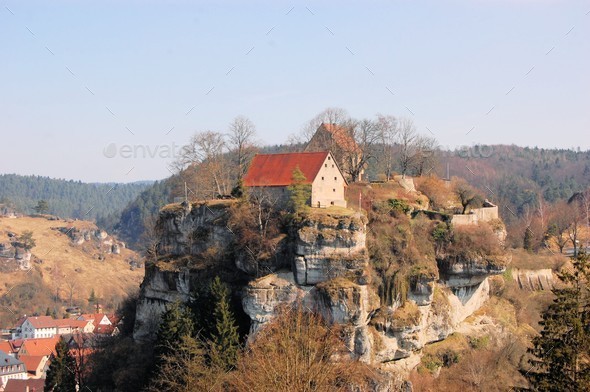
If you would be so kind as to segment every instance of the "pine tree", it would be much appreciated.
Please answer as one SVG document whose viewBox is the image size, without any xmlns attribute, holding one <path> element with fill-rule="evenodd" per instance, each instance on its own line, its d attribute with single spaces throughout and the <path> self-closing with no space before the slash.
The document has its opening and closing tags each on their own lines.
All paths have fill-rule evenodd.
<svg viewBox="0 0 590 392">
<path fill-rule="evenodd" d="M 165 355 L 170 355 L 181 340 L 183 336 L 192 336 L 194 332 L 194 328 L 193 315 L 189 308 L 179 301 L 171 305 L 162 316 L 160 326 L 157 335 L 157 339 L 155 347 L 156 362 Z"/>
<path fill-rule="evenodd" d="M 30 250 L 36 246 L 36 243 L 34 238 L 33 237 L 33 232 L 28 230 L 25 230 L 17 239 L 22 245 L 22 247 L 26 250 Z"/>
<path fill-rule="evenodd" d="M 304 174 L 300 169 L 299 166 L 296 166 L 292 174 L 292 184 L 288 188 L 290 195 L 290 207 L 293 212 L 298 213 L 303 212 L 308 205 L 311 195 L 311 185 L 307 183 L 307 179 Z"/>
<path fill-rule="evenodd" d="M 528 351 L 535 356 L 529 360 L 531 367 L 522 371 L 529 382 L 533 391 L 585 391 L 590 390 L 590 364 L 588 360 L 590 353 L 590 307 L 589 296 L 590 264 L 588 256 L 580 253 L 577 258 L 573 260 L 573 272 L 566 271 L 558 275 L 560 280 L 564 283 L 564 287 L 552 290 L 556 297 L 551 305 L 543 312 L 541 324 L 543 328 L 539 336 L 533 337 L 533 347 Z"/>
<path fill-rule="evenodd" d="M 97 300 L 94 288 L 92 288 L 88 300 L 89 304 L 94 304 Z"/>
<path fill-rule="evenodd" d="M 239 349 L 239 339 L 238 328 L 233 314 L 230 308 L 229 295 L 229 290 L 226 284 L 221 281 L 217 276 L 212 282 L 210 288 L 212 298 L 214 302 L 212 335 L 210 342 L 210 360 L 212 365 L 228 370 L 234 368 L 237 362 Z"/>
<path fill-rule="evenodd" d="M 35 212 L 36 212 L 39 214 L 44 214 L 48 212 L 49 208 L 47 201 L 43 200 L 39 200 L 37 204 L 34 208 Z"/>
<path fill-rule="evenodd" d="M 70 353 L 66 342 L 60 339 L 55 348 L 56 353 L 52 358 L 46 376 L 44 391 L 57 392 L 72 392 L 76 391 L 76 376 L 75 371 L 76 365 L 75 360 Z"/>
</svg>

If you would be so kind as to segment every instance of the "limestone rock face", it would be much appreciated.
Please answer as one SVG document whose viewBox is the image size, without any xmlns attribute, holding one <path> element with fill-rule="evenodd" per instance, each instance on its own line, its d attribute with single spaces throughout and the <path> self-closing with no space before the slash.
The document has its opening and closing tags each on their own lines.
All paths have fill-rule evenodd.
<svg viewBox="0 0 590 392">
<path fill-rule="evenodd" d="M 165 271 L 155 268 L 148 268 L 143 282 L 141 286 L 141 294 L 137 305 L 135 326 L 133 335 L 135 340 L 142 341 L 154 340 L 159 323 L 160 317 L 166 310 L 166 305 L 179 301 L 186 303 L 190 298 L 190 294 L 191 284 L 189 271 L 186 269 L 182 271 Z"/>
<path fill-rule="evenodd" d="M 452 333 L 462 321 L 480 307 L 489 296 L 488 276 L 504 272 L 509 256 L 503 254 L 454 259 L 442 256 L 437 258 L 437 267 L 415 276 L 409 285 L 405 305 L 382 306 L 376 285 L 372 281 L 375 275 L 370 264 L 366 242 L 366 218 L 360 214 L 332 216 L 329 212 L 323 213 L 313 212 L 276 240 L 275 252 L 266 264 L 254 264 L 246 257 L 230 249 L 235 236 L 227 227 L 227 208 L 213 205 L 184 203 L 166 207 L 161 212 L 156 228 L 160 236 L 157 254 L 170 256 L 147 267 L 137 310 L 134 337 L 139 340 L 153 339 L 159 319 L 167 304 L 177 300 L 188 301 L 192 291 L 223 269 L 221 265 L 174 264 L 179 260 L 191 260 L 206 252 L 217 249 L 224 255 L 224 268 L 231 264 L 231 274 L 239 275 L 233 288 L 235 293 L 240 293 L 242 308 L 251 320 L 250 337 L 254 336 L 261 327 L 272 320 L 282 306 L 298 302 L 321 313 L 328 322 L 342 326 L 343 336 L 352 357 L 373 364 L 387 363 L 398 368 L 410 369 L 420 361 L 422 348 L 427 344 L 444 339 Z"/>
<path fill-rule="evenodd" d="M 175 256 L 200 254 L 210 248 L 223 248 L 231 243 L 233 235 L 226 226 L 227 209 L 207 204 L 193 205 L 186 202 L 161 211 L 156 227 L 159 236 L 158 253 Z"/>
<path fill-rule="evenodd" d="M 528 270 L 514 268 L 512 270 L 512 277 L 518 284 L 522 290 L 534 291 L 551 290 L 554 284 L 554 275 L 552 269 Z"/>
<path fill-rule="evenodd" d="M 271 320 L 276 314 L 277 307 L 281 305 L 288 305 L 304 295 L 303 291 L 297 288 L 295 284 L 275 274 L 271 274 L 251 282 L 244 288 L 244 293 L 242 303 L 244 311 L 248 314 L 252 321 L 251 328 L 251 333 L 255 333 L 261 325 Z"/>
<path fill-rule="evenodd" d="M 368 257 L 365 246 L 366 238 L 366 218 L 359 213 L 349 217 L 336 217 L 326 216 L 319 219 L 306 219 L 294 235 L 295 239 L 294 273 L 298 284 L 303 285 L 313 285 L 340 276 L 346 275 L 358 280 L 362 284 L 366 284 L 365 271 L 368 265 Z"/>
</svg>

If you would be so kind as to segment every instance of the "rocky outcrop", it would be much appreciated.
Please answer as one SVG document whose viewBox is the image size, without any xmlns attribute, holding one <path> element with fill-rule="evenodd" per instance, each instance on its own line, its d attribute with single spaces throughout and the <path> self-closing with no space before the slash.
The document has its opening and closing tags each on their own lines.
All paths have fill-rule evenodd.
<svg viewBox="0 0 590 392">
<path fill-rule="evenodd" d="M 32 254 L 30 250 L 24 248 L 22 243 L 15 241 L 10 242 L 4 242 L 0 243 L 0 264 L 1 262 L 0 269 L 4 272 L 13 272 L 19 270 L 29 270 L 31 267 Z"/>
<path fill-rule="evenodd" d="M 299 228 L 294 232 L 295 244 L 294 271 L 297 283 L 301 285 L 314 285 L 336 277 L 346 275 L 362 284 L 366 284 L 366 271 L 368 264 L 368 257 L 365 246 L 366 238 L 366 218 L 359 213 L 351 216 L 341 217 L 324 216 L 320 218 L 308 218 L 304 220 Z"/>
<path fill-rule="evenodd" d="M 89 244 L 100 251 L 98 258 L 103 259 L 106 254 L 121 254 L 121 248 L 124 248 L 124 244 L 103 230 L 94 228 L 77 228 L 72 226 L 66 227 L 57 227 L 51 228 L 67 236 L 71 241 L 71 243 L 77 246 L 81 246 L 85 244 Z"/>
<path fill-rule="evenodd" d="M 530 291 L 540 291 L 553 289 L 554 283 L 554 272 L 550 269 L 530 270 L 514 268 L 511 271 L 512 278 L 518 283 L 520 289 Z"/>
<path fill-rule="evenodd" d="M 293 275 L 289 272 L 281 277 L 277 274 L 271 274 L 253 281 L 248 284 L 244 290 L 242 302 L 244 310 L 249 316 L 252 321 L 250 330 L 252 335 L 265 323 L 271 320 L 276 314 L 279 307 L 288 305 L 305 296 L 304 291 L 298 288 L 290 278 Z"/>
<path fill-rule="evenodd" d="M 232 202 L 177 204 L 165 207 L 161 212 L 156 229 L 160 236 L 157 252 L 160 259 L 146 267 L 146 277 L 142 284 L 134 337 L 141 340 L 154 339 L 154 326 L 167 304 L 177 300 L 188 301 L 193 290 L 198 289 L 211 275 L 227 273 L 235 293 L 240 293 L 242 308 L 251 320 L 251 337 L 266 323 L 271 321 L 281 307 L 298 302 L 321 313 L 329 322 L 340 325 L 351 356 L 369 363 L 392 364 L 401 368 L 410 368 L 419 362 L 422 348 L 427 344 L 444 339 L 467 317 L 480 307 L 489 295 L 488 276 L 504 272 L 508 258 L 502 253 L 491 255 L 472 254 L 468 257 L 437 257 L 438 269 L 433 260 L 431 269 L 414 269 L 410 274 L 406 300 L 402 307 L 398 302 L 384 307 L 378 296 L 366 245 L 367 221 L 364 215 L 356 213 L 333 215 L 326 211 L 315 211 L 292 225 L 276 239 L 274 261 L 262 269 L 233 249 L 235 234 L 228 227 L 228 211 Z"/>
</svg>

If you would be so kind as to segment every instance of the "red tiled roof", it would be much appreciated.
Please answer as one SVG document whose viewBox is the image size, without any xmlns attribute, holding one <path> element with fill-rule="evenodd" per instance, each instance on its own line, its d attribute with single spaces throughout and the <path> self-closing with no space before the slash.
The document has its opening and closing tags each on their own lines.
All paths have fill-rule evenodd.
<svg viewBox="0 0 590 392">
<path fill-rule="evenodd" d="M 350 152 L 360 152 L 360 149 L 349 132 L 349 128 L 337 124 L 331 123 L 322 123 L 318 129 L 318 131 L 322 129 L 331 134 L 333 142 L 345 151 Z"/>
<path fill-rule="evenodd" d="M 307 179 L 306 183 L 311 183 L 317 175 L 329 152 L 326 151 L 322 152 L 289 153 L 279 154 L 257 154 L 253 159 L 249 169 L 243 180 L 245 186 L 286 186 L 291 185 L 293 172 L 296 167 L 299 167 Z"/>
<path fill-rule="evenodd" d="M 18 357 L 18 359 L 24 363 L 25 367 L 27 370 L 27 372 L 35 373 L 39 367 L 39 366 L 43 360 L 44 360 L 45 356 L 33 355 L 23 355 Z"/>
<path fill-rule="evenodd" d="M 51 338 L 45 338 L 29 339 L 24 342 L 20 348 L 19 352 L 26 351 L 26 355 L 39 356 L 48 356 L 55 352 L 55 347 L 61 337 L 55 336 Z"/>
<path fill-rule="evenodd" d="M 30 379 L 26 380 L 14 379 L 8 379 L 5 387 L 4 392 L 25 392 L 28 385 L 28 392 L 42 392 L 44 389 L 45 379 Z"/>
<path fill-rule="evenodd" d="M 27 319 L 31 324 L 31 325 L 37 329 L 40 328 L 51 328 L 56 326 L 56 320 L 50 316 L 36 316 L 34 317 L 27 317 Z"/>
<path fill-rule="evenodd" d="M 80 328 L 84 328 L 90 321 L 85 320 L 65 319 L 61 319 L 59 320 L 55 320 L 55 325 L 59 327 L 67 327 Z"/>
<path fill-rule="evenodd" d="M 112 335 L 115 329 L 115 326 L 113 325 L 97 325 L 94 331 L 95 334 L 106 335 Z"/>
<path fill-rule="evenodd" d="M 13 343 L 12 341 L 0 341 L 0 351 L 2 351 L 8 354 L 15 353 L 18 349 Z"/>
</svg>

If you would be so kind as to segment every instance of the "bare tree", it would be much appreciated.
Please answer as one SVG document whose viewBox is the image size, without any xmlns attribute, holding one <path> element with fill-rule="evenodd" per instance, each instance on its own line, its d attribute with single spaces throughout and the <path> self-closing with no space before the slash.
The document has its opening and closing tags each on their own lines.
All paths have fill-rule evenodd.
<svg viewBox="0 0 590 392">
<path fill-rule="evenodd" d="M 430 172 L 434 167 L 436 163 L 436 156 L 435 152 L 438 147 L 438 144 L 435 138 L 426 136 L 417 136 L 415 140 L 414 155 L 412 159 L 412 163 L 417 176 L 421 176 Z"/>
<path fill-rule="evenodd" d="M 349 175 L 352 182 L 360 180 L 361 176 L 369 161 L 370 160 L 375 157 L 373 153 L 373 147 L 379 140 L 380 134 L 377 122 L 365 119 L 358 122 L 351 127 L 351 136 L 357 146 L 350 151 L 344 151 L 344 160 L 348 163 L 345 166 L 345 172 Z"/>
<path fill-rule="evenodd" d="M 567 233 L 568 229 L 571 224 L 570 215 L 569 211 L 570 207 L 564 200 L 554 205 L 551 210 L 551 215 L 549 219 L 549 224 L 548 233 L 554 238 L 555 242 L 559 249 L 560 253 L 562 253 L 569 240 Z"/>
<path fill-rule="evenodd" d="M 398 121 L 394 116 L 377 114 L 378 139 L 381 146 L 381 157 L 380 162 L 387 181 L 391 179 L 393 173 L 393 169 L 395 153 L 395 143 L 398 131 Z"/>
<path fill-rule="evenodd" d="M 73 305 L 73 297 L 76 287 L 76 282 L 70 279 L 66 279 L 65 282 L 67 289 L 68 296 L 69 300 L 69 306 L 72 307 Z"/>
<path fill-rule="evenodd" d="M 399 121 L 398 135 L 399 149 L 399 164 L 401 169 L 401 173 L 404 178 L 412 166 L 416 153 L 416 143 L 418 136 L 414 125 L 411 119 L 404 118 Z"/>
<path fill-rule="evenodd" d="M 254 138 L 256 134 L 255 126 L 246 116 L 237 116 L 229 126 L 229 143 L 230 151 L 234 153 L 235 157 L 235 162 L 238 168 L 237 175 L 237 181 L 239 181 L 245 174 L 248 162 L 252 157 L 255 151 L 255 147 Z"/>
<path fill-rule="evenodd" d="M 466 213 L 468 208 L 472 207 L 482 200 L 482 198 L 478 190 L 477 190 L 468 183 L 463 179 L 455 178 L 452 179 L 454 183 L 453 188 L 454 192 L 462 206 L 462 214 Z"/>
<path fill-rule="evenodd" d="M 304 126 L 302 130 L 302 134 L 303 142 L 309 142 L 314 135 L 317 130 L 322 123 L 327 124 L 337 124 L 343 126 L 349 125 L 352 121 L 351 118 L 346 110 L 341 108 L 327 108 L 318 114 L 311 120 L 307 122 Z"/>
<path fill-rule="evenodd" d="M 230 183 L 228 166 L 226 153 L 226 142 L 222 133 L 210 131 L 206 131 L 195 134 L 191 139 L 188 145 L 184 146 L 182 155 L 175 165 L 177 169 L 183 169 L 193 165 L 195 169 L 195 177 L 197 180 L 197 187 L 206 197 L 212 197 L 229 194 Z"/>
</svg>

